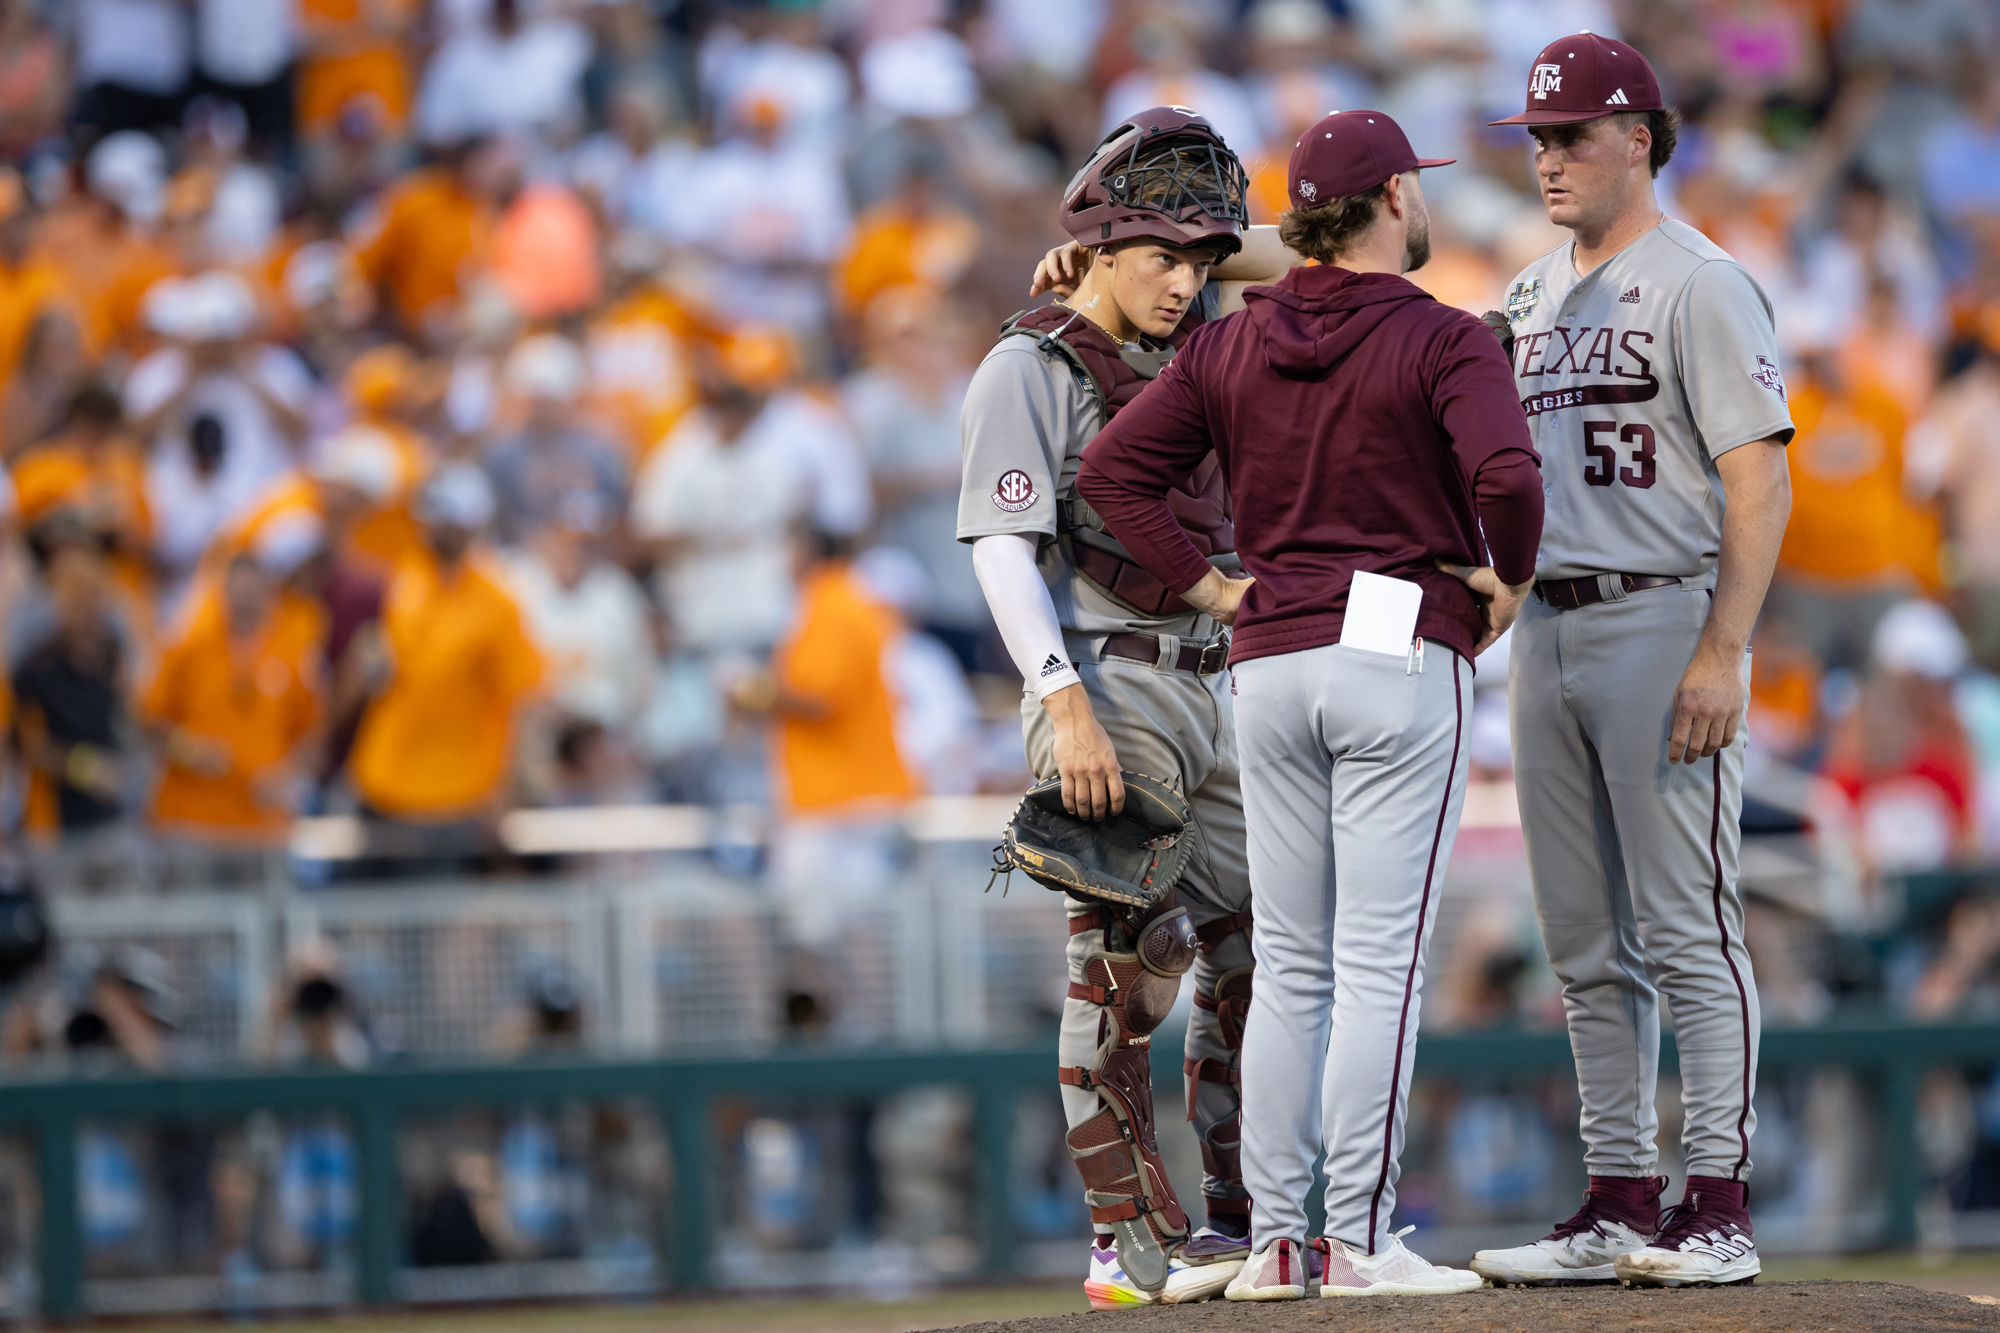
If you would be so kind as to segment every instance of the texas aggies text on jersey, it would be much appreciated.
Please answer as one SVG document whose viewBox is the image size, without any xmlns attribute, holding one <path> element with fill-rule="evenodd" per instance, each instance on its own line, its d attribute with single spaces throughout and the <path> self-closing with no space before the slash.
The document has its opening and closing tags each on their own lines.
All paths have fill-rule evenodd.
<svg viewBox="0 0 2000 1333">
<path fill-rule="evenodd" d="M 1755 281 L 1722 250 L 1686 224 L 1667 220 L 1587 275 L 1576 276 L 1572 241 L 1534 262 L 1511 286 L 1506 309 L 1514 334 L 1514 371 L 1543 469 L 1547 513 L 1538 576 L 1564 578 L 1610 571 L 1700 579 L 1711 575 L 1720 540 L 1723 494 L 1714 458 L 1749 441 L 1791 435 L 1768 298 Z"/>
</svg>

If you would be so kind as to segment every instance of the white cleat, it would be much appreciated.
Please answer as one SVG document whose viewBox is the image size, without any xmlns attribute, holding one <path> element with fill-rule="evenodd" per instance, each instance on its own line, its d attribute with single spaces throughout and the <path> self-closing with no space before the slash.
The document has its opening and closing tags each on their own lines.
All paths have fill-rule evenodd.
<svg viewBox="0 0 2000 1333">
<path fill-rule="evenodd" d="M 1478 1290 L 1483 1284 L 1479 1273 L 1430 1263 L 1406 1248 L 1401 1239 L 1415 1229 L 1412 1225 L 1396 1233 L 1382 1251 L 1371 1256 L 1331 1237 L 1313 1243 L 1324 1252 L 1325 1261 L 1319 1293 L 1322 1298 L 1385 1295 L 1459 1294 Z"/>
<path fill-rule="evenodd" d="M 1170 1261 L 1169 1278 L 1158 1299 L 1163 1304 L 1197 1303 L 1219 1296 L 1244 1266 L 1245 1259 L 1236 1257 L 1211 1259 L 1204 1262 L 1189 1259 L 1184 1251 L 1177 1251 Z M 1194 1240 L 1209 1238 L 1213 1241 L 1227 1240 L 1221 1233 L 1205 1227 L 1195 1233 Z"/>
<path fill-rule="evenodd" d="M 1093 1240 L 1089 1272 L 1085 1284 L 1085 1295 L 1093 1311 L 1111 1311 L 1156 1303 L 1159 1293 L 1143 1290 L 1126 1274 L 1121 1264 L 1114 1244 L 1105 1243 L 1112 1238 L 1100 1236 Z"/>
<path fill-rule="evenodd" d="M 1279 1239 L 1242 1262 L 1239 1271 L 1225 1289 L 1225 1300 L 1236 1302 L 1298 1300 L 1304 1298 L 1308 1276 L 1308 1262 L 1306 1249 L 1290 1239 Z"/>
<path fill-rule="evenodd" d="M 1562 1285 L 1615 1282 L 1619 1277 L 1613 1265 L 1619 1257 L 1646 1247 L 1649 1237 L 1620 1221 L 1580 1214 L 1544 1238 L 1522 1247 L 1479 1250 L 1471 1260 L 1471 1271 L 1495 1285 Z"/>
<path fill-rule="evenodd" d="M 1734 1222 L 1690 1210 L 1678 1216 L 1671 1215 L 1661 1233 L 1643 1248 L 1618 1256 L 1614 1262 L 1617 1278 L 1628 1285 L 1672 1287 L 1752 1284 L 1762 1268 L 1750 1233 Z"/>
</svg>

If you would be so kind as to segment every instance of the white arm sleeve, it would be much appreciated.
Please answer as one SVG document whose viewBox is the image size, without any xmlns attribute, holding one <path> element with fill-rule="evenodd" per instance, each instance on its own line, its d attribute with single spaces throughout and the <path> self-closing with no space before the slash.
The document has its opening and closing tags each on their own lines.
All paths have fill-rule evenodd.
<svg viewBox="0 0 2000 1333">
<path fill-rule="evenodd" d="M 1069 661 L 1050 593 L 1036 565 L 1036 543 L 1031 537 L 1009 534 L 983 536 L 973 543 L 973 566 L 1005 646 L 1036 701 L 1081 680 Z"/>
</svg>

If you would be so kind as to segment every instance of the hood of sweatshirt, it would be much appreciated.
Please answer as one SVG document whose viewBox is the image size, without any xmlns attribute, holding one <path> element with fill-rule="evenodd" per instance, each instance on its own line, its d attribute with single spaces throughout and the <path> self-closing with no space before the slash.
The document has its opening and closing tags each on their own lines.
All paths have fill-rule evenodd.
<svg viewBox="0 0 2000 1333">
<path fill-rule="evenodd" d="M 1405 278 L 1385 273 L 1357 273 L 1330 265 L 1293 268 L 1277 285 L 1248 288 L 1245 292 L 1246 314 L 1262 334 L 1267 364 L 1280 375 L 1295 379 L 1321 378 L 1338 364 L 1403 303 L 1435 299 Z"/>
</svg>

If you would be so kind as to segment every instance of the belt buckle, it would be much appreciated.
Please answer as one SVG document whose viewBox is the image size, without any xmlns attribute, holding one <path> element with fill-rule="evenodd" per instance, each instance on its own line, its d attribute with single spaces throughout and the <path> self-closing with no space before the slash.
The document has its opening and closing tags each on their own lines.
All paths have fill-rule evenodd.
<svg viewBox="0 0 2000 1333">
<path fill-rule="evenodd" d="M 1219 673 L 1226 669 L 1229 640 L 1219 638 L 1202 646 L 1197 663 L 1197 675 L 1203 677 Z"/>
</svg>

